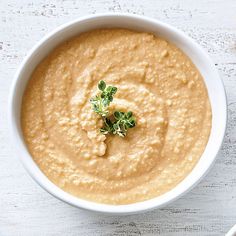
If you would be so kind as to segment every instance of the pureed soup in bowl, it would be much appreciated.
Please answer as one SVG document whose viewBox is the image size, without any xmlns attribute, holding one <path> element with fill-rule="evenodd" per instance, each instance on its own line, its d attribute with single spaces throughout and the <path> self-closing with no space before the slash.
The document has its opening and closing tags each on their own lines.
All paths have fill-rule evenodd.
<svg viewBox="0 0 236 236">
<path fill-rule="evenodd" d="M 206 87 L 201 75 L 193 63 L 181 50 L 171 43 L 150 33 L 118 28 L 92 30 L 81 34 L 66 41 L 54 49 L 35 69 L 24 92 L 21 111 L 21 121 L 24 138 L 30 153 L 41 170 L 52 182 L 65 191 L 80 198 L 100 203 L 113 204 L 117 205 L 134 203 L 154 198 L 167 192 L 172 189 L 188 175 L 197 163 L 206 147 L 211 130 L 212 121 L 211 108 Z M 115 132 L 102 132 L 107 118 L 114 123 L 115 117 L 111 118 L 116 110 L 125 114 L 131 110 L 135 125 L 126 130 L 124 137 Z M 102 90 L 97 87 L 100 81 L 104 81 L 107 87 L 112 86 L 117 89 L 112 100 L 106 108 L 107 113 L 105 118 L 94 109 L 93 99 L 101 97 Z"/>
</svg>

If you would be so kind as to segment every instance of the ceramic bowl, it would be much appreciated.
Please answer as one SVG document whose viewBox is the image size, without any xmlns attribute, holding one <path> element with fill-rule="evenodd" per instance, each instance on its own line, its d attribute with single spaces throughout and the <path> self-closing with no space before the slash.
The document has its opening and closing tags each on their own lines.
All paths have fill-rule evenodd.
<svg viewBox="0 0 236 236">
<path fill-rule="evenodd" d="M 227 117 L 226 101 L 226 97 L 223 85 L 215 66 L 207 54 L 196 42 L 179 30 L 167 24 L 157 20 L 142 16 L 129 14 L 113 14 L 110 13 L 106 14 L 92 15 L 75 20 L 61 26 L 46 36 L 36 44 L 26 57 L 20 66 L 16 74 L 10 91 L 9 108 L 9 124 L 12 135 L 13 146 L 16 147 L 18 157 L 20 158 L 25 168 L 36 182 L 55 197 L 77 207 L 95 211 L 117 214 L 131 214 L 162 207 L 182 196 L 196 185 L 206 174 L 215 160 L 222 143 L 225 133 Z M 45 56 L 57 45 L 70 38 L 83 32 L 98 28 L 106 28 L 115 27 L 126 28 L 140 31 L 151 32 L 173 43 L 188 55 L 203 76 L 207 88 L 212 109 L 212 128 L 207 146 L 198 163 L 187 177 L 174 188 L 170 191 L 160 196 L 146 201 L 125 205 L 115 205 L 101 204 L 81 199 L 71 195 L 56 186 L 46 177 L 33 160 L 25 144 L 22 133 L 20 119 L 22 97 L 27 83 L 34 69 Z"/>
</svg>

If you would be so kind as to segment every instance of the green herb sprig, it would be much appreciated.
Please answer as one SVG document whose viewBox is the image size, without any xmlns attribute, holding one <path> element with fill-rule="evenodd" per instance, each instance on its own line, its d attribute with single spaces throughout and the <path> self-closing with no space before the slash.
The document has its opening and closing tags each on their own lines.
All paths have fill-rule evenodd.
<svg viewBox="0 0 236 236">
<path fill-rule="evenodd" d="M 106 117 L 108 114 L 108 107 L 113 100 L 113 97 L 117 91 L 117 88 L 112 86 L 109 86 L 107 87 L 105 82 L 102 79 L 98 84 L 98 88 L 101 92 L 100 94 L 95 96 L 95 97 L 90 99 L 93 109 L 95 112 L 103 117 Z"/>
<path fill-rule="evenodd" d="M 107 118 L 105 118 L 104 124 L 103 128 L 100 129 L 101 133 L 106 134 L 110 133 L 119 135 L 121 137 L 125 137 L 129 128 L 133 128 L 135 125 L 135 120 L 131 111 L 125 113 L 125 112 L 116 111 L 113 113 L 113 117 L 112 117 L 114 121 L 112 123 L 111 119 Z"/>
<path fill-rule="evenodd" d="M 117 88 L 112 86 L 106 86 L 106 84 L 102 79 L 98 84 L 98 88 L 101 92 L 99 94 L 92 98 L 90 100 L 93 110 L 103 118 L 104 124 L 102 128 L 101 127 L 100 132 L 104 134 L 104 135 L 111 134 L 117 135 L 121 137 L 125 137 L 129 128 L 131 128 L 135 127 L 136 123 L 134 116 L 133 118 L 133 113 L 130 111 L 126 112 L 116 111 L 110 116 L 108 117 L 109 112 L 108 108 L 110 104 L 113 100 L 113 97 L 117 91 Z"/>
</svg>

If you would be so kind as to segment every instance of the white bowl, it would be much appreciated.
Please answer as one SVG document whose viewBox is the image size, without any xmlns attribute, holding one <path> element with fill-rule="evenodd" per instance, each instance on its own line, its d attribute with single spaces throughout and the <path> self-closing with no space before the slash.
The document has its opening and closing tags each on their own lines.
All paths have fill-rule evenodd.
<svg viewBox="0 0 236 236">
<path fill-rule="evenodd" d="M 18 155 L 26 169 L 35 181 L 51 194 L 61 200 L 77 207 L 91 210 L 101 212 L 120 214 L 129 214 L 162 207 L 183 195 L 197 184 L 205 175 L 212 165 L 222 144 L 226 127 L 227 116 L 226 97 L 223 85 L 215 66 L 202 48 L 190 38 L 180 31 L 171 26 L 154 19 L 136 15 L 128 14 L 115 14 L 110 13 L 106 14 L 92 15 L 75 20 L 64 25 L 58 28 L 38 42 L 29 53 L 22 63 L 16 74 L 10 91 L 9 112 L 9 123 L 12 134 L 13 144 L 16 147 Z M 212 109 L 212 128 L 206 148 L 199 161 L 190 174 L 180 183 L 170 191 L 158 197 L 146 201 L 125 205 L 115 205 L 101 204 L 84 200 L 71 195 L 65 192 L 52 183 L 41 171 L 33 160 L 27 149 L 23 139 L 20 121 L 21 105 L 22 97 L 26 85 L 34 69 L 41 60 L 57 45 L 71 37 L 90 30 L 104 27 L 120 27 L 143 31 L 151 32 L 173 43 L 188 55 L 201 73 L 204 79 L 208 92 Z"/>
<path fill-rule="evenodd" d="M 227 236 L 236 236 L 236 225 L 235 225 L 229 230 L 231 231 L 229 231 L 224 235 Z"/>
</svg>

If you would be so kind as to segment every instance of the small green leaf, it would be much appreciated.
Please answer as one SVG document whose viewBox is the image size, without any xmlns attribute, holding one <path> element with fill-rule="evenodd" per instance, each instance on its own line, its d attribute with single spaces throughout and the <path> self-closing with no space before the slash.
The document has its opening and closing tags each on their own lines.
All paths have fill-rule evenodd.
<svg viewBox="0 0 236 236">
<path fill-rule="evenodd" d="M 121 118 L 122 114 L 118 111 L 115 111 L 114 114 L 114 116 L 117 120 Z"/>
<path fill-rule="evenodd" d="M 132 118 L 132 113 L 133 112 L 129 111 L 126 113 L 126 117 L 129 119 L 131 116 Z"/>
<path fill-rule="evenodd" d="M 113 97 L 111 96 L 108 97 L 110 103 L 111 102 L 113 101 Z"/>
<path fill-rule="evenodd" d="M 106 89 L 106 85 L 105 81 L 101 80 L 100 82 L 99 80 L 98 86 L 99 90 L 104 91 L 105 87 Z"/>
<path fill-rule="evenodd" d="M 116 87 L 112 87 L 112 92 L 113 96 L 117 91 L 117 88 Z"/>
<path fill-rule="evenodd" d="M 118 124 L 116 123 L 114 123 L 113 126 L 114 130 L 118 130 L 119 128 Z"/>
</svg>

